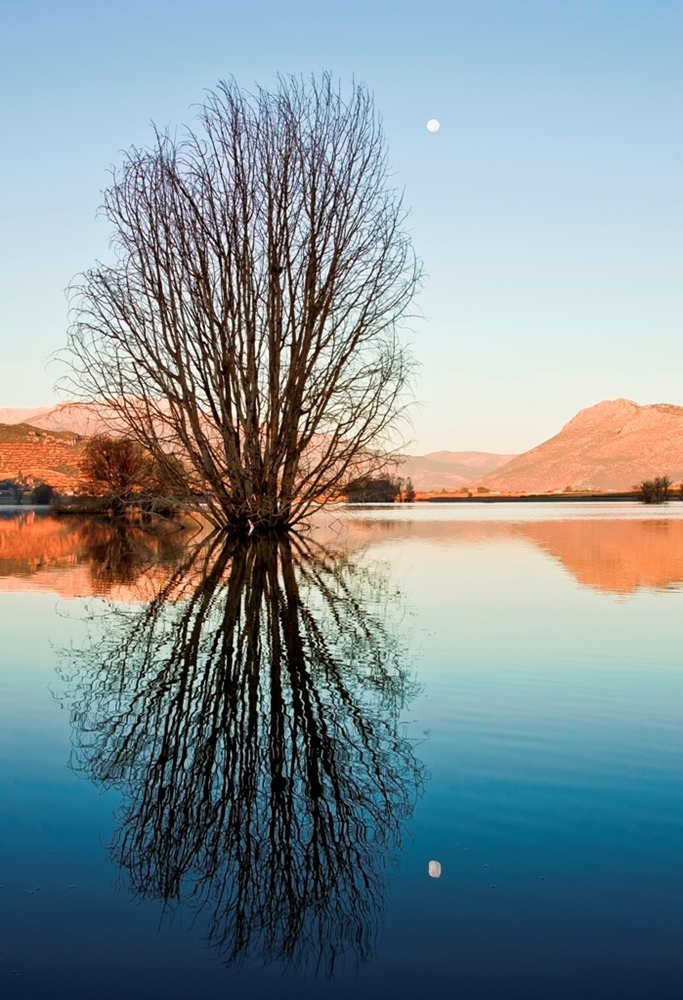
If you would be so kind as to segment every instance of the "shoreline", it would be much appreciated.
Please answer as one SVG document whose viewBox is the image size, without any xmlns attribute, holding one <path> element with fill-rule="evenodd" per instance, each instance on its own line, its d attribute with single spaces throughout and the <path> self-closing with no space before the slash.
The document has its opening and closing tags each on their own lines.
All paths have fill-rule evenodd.
<svg viewBox="0 0 683 1000">
<path fill-rule="evenodd" d="M 499 494 L 445 495 L 437 494 L 420 496 L 415 499 L 416 503 L 519 503 L 541 502 L 545 503 L 564 502 L 631 502 L 642 503 L 637 492 L 633 491 L 625 492 L 586 493 L 530 494 Z M 676 501 L 678 497 L 672 496 L 666 502 Z"/>
</svg>

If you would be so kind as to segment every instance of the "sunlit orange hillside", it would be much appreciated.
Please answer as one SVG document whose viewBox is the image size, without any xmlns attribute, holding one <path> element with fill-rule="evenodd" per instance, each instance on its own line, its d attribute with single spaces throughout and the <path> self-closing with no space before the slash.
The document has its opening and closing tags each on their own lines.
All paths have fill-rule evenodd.
<svg viewBox="0 0 683 1000">
<path fill-rule="evenodd" d="M 71 432 L 51 432 L 26 424 L 10 425 L 0 424 L 0 480 L 24 478 L 29 481 L 45 482 L 62 492 L 75 491 L 79 483 L 83 443 L 78 435 Z"/>
<path fill-rule="evenodd" d="M 626 491 L 645 479 L 667 474 L 675 483 L 683 479 L 683 407 L 667 404 L 639 405 L 627 399 L 618 399 L 600 403 L 581 411 L 561 429 L 557 435 L 476 481 L 494 491 L 540 493 L 570 488 L 577 490 L 587 487 L 598 490 Z"/>
</svg>

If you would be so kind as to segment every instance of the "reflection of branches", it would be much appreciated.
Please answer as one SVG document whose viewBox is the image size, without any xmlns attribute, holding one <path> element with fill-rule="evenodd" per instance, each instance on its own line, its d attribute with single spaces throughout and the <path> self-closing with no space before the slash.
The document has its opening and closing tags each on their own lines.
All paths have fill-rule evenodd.
<svg viewBox="0 0 683 1000">
<path fill-rule="evenodd" d="M 227 546 L 213 538 L 205 541 L 156 598 L 142 608 L 120 607 L 106 611 L 100 638 L 77 656 L 73 711 L 76 732 L 75 765 L 96 780 L 123 790 L 120 824 L 110 849 L 138 896 L 159 898 L 171 905 L 183 901 L 206 913 L 208 937 L 228 962 L 239 962 L 254 954 L 295 969 L 310 965 L 331 975 L 337 958 L 346 951 L 363 960 L 371 955 L 382 912 L 387 863 L 399 847 L 402 824 L 410 814 L 422 777 L 410 744 L 396 733 L 398 714 L 415 691 L 388 623 L 389 594 L 378 575 L 296 539 Z"/>
</svg>

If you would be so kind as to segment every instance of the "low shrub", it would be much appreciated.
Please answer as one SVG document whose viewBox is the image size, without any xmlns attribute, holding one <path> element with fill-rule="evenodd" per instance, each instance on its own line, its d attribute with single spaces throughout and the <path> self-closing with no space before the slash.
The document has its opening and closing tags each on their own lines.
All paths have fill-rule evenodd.
<svg viewBox="0 0 683 1000">
<path fill-rule="evenodd" d="M 48 505 L 52 503 L 55 495 L 55 490 L 48 484 L 42 483 L 36 486 L 35 486 L 32 492 L 32 502 L 37 505 Z"/>
<path fill-rule="evenodd" d="M 648 480 L 643 480 L 637 488 L 638 497 L 641 502 L 647 504 L 660 504 L 666 502 L 669 498 L 669 492 L 672 484 L 667 475 Z"/>
</svg>

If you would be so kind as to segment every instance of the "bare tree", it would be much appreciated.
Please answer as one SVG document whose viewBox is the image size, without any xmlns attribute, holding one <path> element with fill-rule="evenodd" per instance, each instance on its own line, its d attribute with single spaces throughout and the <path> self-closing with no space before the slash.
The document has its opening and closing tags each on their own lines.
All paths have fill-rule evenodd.
<svg viewBox="0 0 683 1000">
<path fill-rule="evenodd" d="M 178 486 L 201 498 L 215 526 L 247 531 L 290 527 L 353 478 L 379 470 L 394 445 L 414 366 L 396 331 L 419 285 L 421 269 L 407 233 L 401 197 L 390 184 L 383 130 L 366 87 L 354 86 L 347 100 L 326 74 L 318 81 L 279 77 L 276 91 L 243 92 L 233 80 L 219 85 L 199 111 L 200 128 L 179 138 L 156 129 L 151 149 L 131 148 L 105 194 L 104 213 L 112 224 L 116 264 L 94 266 L 72 290 L 73 321 L 65 354 L 71 372 L 62 384 L 77 398 L 109 404 L 120 425 L 163 463 L 168 455 L 181 461 L 168 470 Z"/>
</svg>

